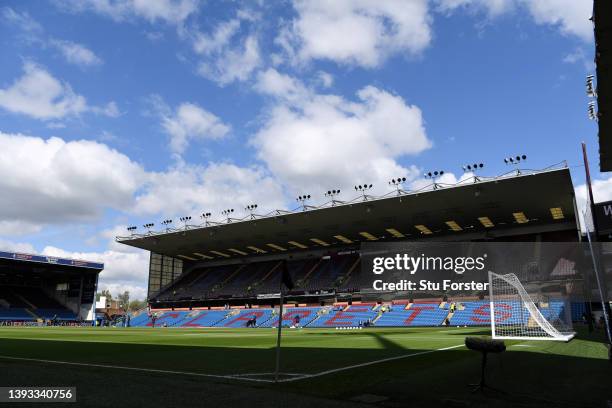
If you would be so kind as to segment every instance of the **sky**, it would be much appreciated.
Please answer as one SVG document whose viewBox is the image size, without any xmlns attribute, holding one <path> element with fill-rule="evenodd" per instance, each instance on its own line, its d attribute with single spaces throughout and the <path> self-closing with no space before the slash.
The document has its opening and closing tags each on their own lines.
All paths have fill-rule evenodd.
<svg viewBox="0 0 612 408">
<path fill-rule="evenodd" d="M 588 119 L 584 77 L 595 71 L 591 0 L 336 0 L 332 1 L 66 0 L 31 2 L 1 0 L 0 11 L 0 249 L 101 261 L 107 266 L 100 276 L 100 288 L 116 293 L 128 289 L 135 298 L 145 297 L 149 254 L 115 242 L 115 235 L 126 235 L 126 227 L 165 219 L 210 212 L 220 220 L 222 210 L 258 204 L 258 211 L 295 208 L 297 195 L 312 194 L 311 205 L 325 202 L 324 192 L 339 187 L 347 200 L 354 184 L 372 183 L 374 194 L 387 193 L 390 178 L 407 177 L 406 189 L 416 189 L 428 183 L 423 172 L 445 170 L 440 182 L 453 183 L 465 176 L 461 168 L 466 163 L 483 162 L 482 176 L 495 176 L 510 170 L 502 158 L 526 153 L 525 168 L 540 169 L 567 160 L 580 204 L 584 202 L 585 189 L 580 142 L 587 142 L 597 201 L 612 199 L 612 177 L 598 172 L 597 125 Z"/>
</svg>

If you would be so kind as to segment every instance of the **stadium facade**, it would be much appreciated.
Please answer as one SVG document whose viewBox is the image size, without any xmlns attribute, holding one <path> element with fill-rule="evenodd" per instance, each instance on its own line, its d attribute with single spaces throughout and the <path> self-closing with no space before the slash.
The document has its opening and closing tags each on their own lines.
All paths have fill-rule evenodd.
<svg viewBox="0 0 612 408">
<path fill-rule="evenodd" d="M 60 324 L 94 320 L 95 298 L 99 273 L 104 269 L 104 265 L 97 262 L 31 254 L 0 251 L 0 322 L 21 323 L 34 323 L 41 324 L 51 320 Z"/>
</svg>

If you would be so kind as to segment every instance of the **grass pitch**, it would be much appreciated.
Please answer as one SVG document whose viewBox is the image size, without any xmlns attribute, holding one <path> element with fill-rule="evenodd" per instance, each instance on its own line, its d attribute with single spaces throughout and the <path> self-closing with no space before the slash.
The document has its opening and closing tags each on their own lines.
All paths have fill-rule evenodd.
<svg viewBox="0 0 612 408">
<path fill-rule="evenodd" d="M 85 406 L 230 406 L 358 406 L 363 403 L 385 406 L 429 406 L 571 407 L 580 406 L 605 407 L 612 398 L 612 365 L 607 359 L 607 348 L 597 336 L 580 336 L 569 343 L 547 341 L 507 342 L 508 351 L 501 355 L 491 355 L 487 371 L 489 383 L 505 392 L 472 395 L 466 384 L 479 381 L 480 355 L 463 347 L 465 336 L 488 334 L 488 330 L 480 328 L 420 328 L 344 330 L 320 329 L 284 330 L 281 364 L 283 382 L 274 384 L 270 373 L 274 371 L 276 331 L 271 329 L 71 328 L 0 328 L 0 386 L 53 385 L 77 386 L 78 406 Z"/>
</svg>

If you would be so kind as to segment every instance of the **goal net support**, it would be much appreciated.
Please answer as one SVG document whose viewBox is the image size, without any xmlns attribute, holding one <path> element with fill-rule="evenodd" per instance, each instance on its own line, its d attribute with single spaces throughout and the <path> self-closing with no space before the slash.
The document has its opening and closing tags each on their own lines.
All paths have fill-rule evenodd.
<svg viewBox="0 0 612 408">
<path fill-rule="evenodd" d="M 537 340 L 549 340 L 568 341 L 572 339 L 575 334 L 572 329 L 568 303 L 562 299 L 552 299 L 536 304 L 532 298 L 527 292 L 515 274 L 500 275 L 489 271 L 490 311 L 492 335 L 494 339 Z"/>
</svg>

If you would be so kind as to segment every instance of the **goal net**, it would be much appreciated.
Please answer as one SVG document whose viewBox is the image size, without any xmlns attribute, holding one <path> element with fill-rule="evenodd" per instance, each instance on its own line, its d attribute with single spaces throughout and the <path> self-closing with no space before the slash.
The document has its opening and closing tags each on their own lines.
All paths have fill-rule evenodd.
<svg viewBox="0 0 612 408">
<path fill-rule="evenodd" d="M 489 271 L 490 310 L 491 318 L 492 338 L 497 339 L 540 340 L 552 340 L 569 341 L 575 336 L 572 329 L 569 305 L 567 301 L 559 297 L 533 299 L 527 292 L 515 274 L 500 275 Z"/>
</svg>

